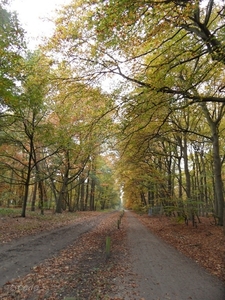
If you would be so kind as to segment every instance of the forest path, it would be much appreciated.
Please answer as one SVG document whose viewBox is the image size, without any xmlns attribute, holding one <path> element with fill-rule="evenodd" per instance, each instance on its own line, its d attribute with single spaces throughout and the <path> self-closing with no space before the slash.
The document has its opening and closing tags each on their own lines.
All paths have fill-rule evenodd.
<svg viewBox="0 0 225 300">
<path fill-rule="evenodd" d="M 45 299 L 54 300 L 62 300 L 68 297 L 78 300 L 94 300 L 98 299 L 109 300 L 225 300 L 225 288 L 224 283 L 203 269 L 192 260 L 183 255 L 174 248 L 152 234 L 150 230 L 141 223 L 135 213 L 126 211 L 122 221 L 120 230 L 117 229 L 117 222 L 120 212 L 105 213 L 77 220 L 74 224 L 31 236 L 23 237 L 6 244 L 2 244 L 0 248 L 0 285 L 4 285 L 0 291 L 0 300 L 41 300 Z M 111 256 L 106 260 L 105 251 L 105 242 L 106 236 L 111 236 Z M 11 280 L 18 277 L 18 280 Z"/>
<path fill-rule="evenodd" d="M 132 266 L 133 270 L 137 275 L 137 281 L 139 288 L 140 299 L 151 300 L 164 300 L 168 299 L 177 300 L 184 300 L 188 299 L 197 300 L 225 300 L 225 288 L 222 282 L 221 282 L 212 276 L 190 259 L 181 254 L 177 250 L 165 243 L 160 239 L 153 235 L 135 216 L 132 212 L 127 211 L 126 213 L 128 222 L 128 241 L 132 259 Z"/>
<path fill-rule="evenodd" d="M 102 220 L 108 216 L 108 214 L 103 214 L 103 215 L 91 217 L 88 221 L 86 219 L 82 220 L 78 223 L 66 226 L 32 236 L 28 236 L 17 239 L 19 240 L 14 240 L 6 244 L 1 245 L 0 250 L 0 287 L 4 285 L 7 282 L 25 275 L 30 272 L 32 268 L 47 259 L 58 254 L 63 249 L 67 247 L 80 237 L 83 234 L 90 231 L 99 224 Z"/>
</svg>

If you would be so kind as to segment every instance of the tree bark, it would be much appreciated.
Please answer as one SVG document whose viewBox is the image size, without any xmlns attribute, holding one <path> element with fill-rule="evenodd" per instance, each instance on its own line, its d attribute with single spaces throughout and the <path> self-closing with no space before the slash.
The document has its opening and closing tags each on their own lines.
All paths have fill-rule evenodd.
<svg viewBox="0 0 225 300">
<path fill-rule="evenodd" d="M 26 215 L 26 210 L 27 204 L 29 193 L 30 179 L 31 175 L 32 163 L 32 152 L 31 152 L 33 148 L 33 142 L 31 139 L 30 144 L 30 148 L 28 162 L 27 173 L 25 183 L 25 189 L 23 201 L 22 206 L 22 210 L 21 217 L 25 217 Z"/>
<path fill-rule="evenodd" d="M 35 206 L 37 191 L 37 184 L 38 186 L 37 180 L 34 185 L 33 193 L 31 207 L 31 211 L 35 211 Z"/>
<path fill-rule="evenodd" d="M 210 115 L 209 111 L 205 103 L 202 103 L 201 106 L 203 110 L 205 116 L 207 120 L 211 130 L 212 139 L 213 153 L 213 160 L 214 174 L 215 190 L 215 194 L 216 210 L 215 212 L 218 219 L 218 225 L 223 226 L 223 219 L 224 199 L 223 189 L 222 174 L 222 164 L 220 156 L 219 137 L 218 127 L 223 115 L 222 110 L 223 112 L 224 105 L 220 108 L 219 117 L 215 120 L 212 119 Z"/>
<path fill-rule="evenodd" d="M 96 186 L 95 181 L 95 180 L 93 177 L 91 180 L 91 186 L 90 201 L 90 210 L 93 211 L 95 210 L 95 204 L 94 206 L 95 198 L 95 184 Z"/>
<path fill-rule="evenodd" d="M 186 191 L 187 199 L 189 200 L 191 197 L 191 181 L 189 169 L 188 160 L 188 156 L 187 139 L 186 134 L 184 134 L 184 139 L 183 150 L 184 166 L 185 175 L 186 181 Z"/>
</svg>

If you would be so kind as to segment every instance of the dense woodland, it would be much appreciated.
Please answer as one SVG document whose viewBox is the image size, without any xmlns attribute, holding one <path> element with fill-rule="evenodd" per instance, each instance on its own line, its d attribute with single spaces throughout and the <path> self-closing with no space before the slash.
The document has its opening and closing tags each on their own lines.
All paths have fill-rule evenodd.
<svg viewBox="0 0 225 300">
<path fill-rule="evenodd" d="M 225 166 L 225 117 L 225 8 L 224 1 L 116 0 L 72 0 L 70 4 L 58 11 L 54 34 L 33 52 L 27 48 L 25 39 L 26 35 L 15 13 L 10 12 L 7 1 L 0 0 L 0 109 L 0 206 L 20 206 L 24 218 L 28 209 L 40 209 L 43 214 L 45 209 L 53 208 L 58 214 L 64 210 L 93 210 L 119 207 L 122 198 L 124 207 L 156 213 L 161 212 L 194 221 L 200 216 L 213 215 L 218 225 L 223 225 Z"/>
</svg>

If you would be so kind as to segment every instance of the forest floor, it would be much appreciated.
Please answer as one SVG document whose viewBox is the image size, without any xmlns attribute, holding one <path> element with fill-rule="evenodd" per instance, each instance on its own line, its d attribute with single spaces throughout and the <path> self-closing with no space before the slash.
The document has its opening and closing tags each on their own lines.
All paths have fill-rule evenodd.
<svg viewBox="0 0 225 300">
<path fill-rule="evenodd" d="M 126 212 L 122 220 L 120 229 L 117 228 L 117 222 L 120 216 L 120 212 L 93 212 L 65 213 L 61 215 L 56 215 L 48 212 L 45 216 L 40 216 L 35 213 L 29 213 L 26 219 L 20 218 L 13 214 L 0 215 L 0 238 L 1 248 L 12 246 L 23 241 L 29 244 L 38 235 L 44 236 L 48 233 L 48 249 L 57 247 L 56 242 L 52 243 L 50 237 L 54 235 L 54 241 L 59 240 L 65 247 L 47 258 L 38 262 L 18 278 L 15 278 L 15 271 L 10 279 L 6 281 L 0 290 L 0 300 L 23 299 L 33 300 L 42 299 L 74 299 L 78 300 L 91 299 L 112 299 L 116 300 L 125 299 L 142 299 L 149 300 L 154 298 L 143 298 L 139 291 L 137 275 L 132 267 L 133 259 L 128 240 L 129 224 Z M 225 284 L 224 260 L 225 256 L 225 243 L 223 228 L 213 225 L 213 220 L 206 218 L 201 218 L 201 222 L 196 228 L 177 222 L 175 218 L 142 216 L 129 212 L 133 216 L 156 236 L 168 243 L 190 258 Z M 105 244 L 107 236 L 111 238 L 110 256 L 107 257 Z M 2 259 L 10 258 L 10 251 L 6 251 Z M 69 246 L 63 239 L 71 239 Z M 71 234 L 64 234 L 63 227 Z M 80 232 L 76 238 L 75 234 L 79 228 Z M 158 298 L 153 299 L 172 299 L 174 298 Z"/>
</svg>

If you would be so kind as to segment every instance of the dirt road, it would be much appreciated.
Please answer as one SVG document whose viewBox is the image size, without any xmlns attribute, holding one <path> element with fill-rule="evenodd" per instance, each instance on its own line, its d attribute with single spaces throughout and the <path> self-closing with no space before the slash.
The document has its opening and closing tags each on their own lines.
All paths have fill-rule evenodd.
<svg viewBox="0 0 225 300">
<path fill-rule="evenodd" d="M 93 217 L 88 220 L 84 220 L 77 224 L 67 226 L 53 230 L 49 232 L 39 234 L 32 236 L 23 237 L 16 241 L 15 240 L 9 243 L 1 245 L 0 250 L 0 286 L 4 285 L 8 281 L 24 275 L 30 272 L 31 268 L 37 265 L 46 259 L 58 254 L 60 250 L 64 249 L 71 244 L 76 240 L 83 234 L 89 231 L 96 226 L 101 220 L 108 215 L 100 215 L 102 216 Z"/>
<path fill-rule="evenodd" d="M 52 299 L 62 299 L 66 296 L 78 300 L 94 300 L 99 299 L 106 300 L 169 300 L 225 300 L 225 285 L 216 278 L 210 275 L 191 260 L 187 258 L 155 236 L 138 220 L 132 212 L 126 212 L 122 222 L 121 230 L 117 230 L 116 221 L 118 217 L 118 212 L 111 214 L 109 213 L 83 220 L 78 223 L 45 233 L 27 237 L 0 246 L 0 282 L 1 286 L 12 279 L 21 276 L 19 280 L 6 284 L 0 292 L 0 299 L 34 300 Z M 109 235 L 112 239 L 112 252 L 109 260 L 104 260 L 105 237 Z M 42 262 L 38 271 L 31 271 L 32 267 Z M 56 257 L 55 261 L 50 257 Z"/>
<path fill-rule="evenodd" d="M 147 300 L 162 300 L 166 299 L 177 300 L 184 300 L 188 299 L 197 300 L 225 300 L 225 286 L 219 280 L 208 274 L 205 270 L 201 268 L 194 262 L 181 254 L 176 250 L 156 237 L 147 229 L 140 222 L 132 213 L 127 212 L 128 224 L 128 236 L 129 246 L 131 250 L 132 263 L 134 272 L 138 275 L 138 281 L 140 298 Z"/>
</svg>

